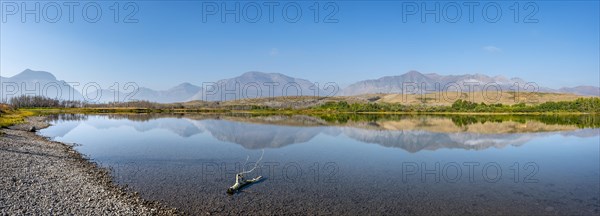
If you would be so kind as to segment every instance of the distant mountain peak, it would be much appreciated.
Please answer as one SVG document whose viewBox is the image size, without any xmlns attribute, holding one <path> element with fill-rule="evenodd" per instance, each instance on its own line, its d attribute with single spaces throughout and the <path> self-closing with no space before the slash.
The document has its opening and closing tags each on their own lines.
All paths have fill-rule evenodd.
<svg viewBox="0 0 600 216">
<path fill-rule="evenodd" d="M 415 70 L 412 70 L 408 72 L 400 76 L 400 77 L 404 77 L 404 78 L 416 80 L 419 79 L 429 78 L 429 77 Z"/>
<path fill-rule="evenodd" d="M 84 99 L 79 91 L 63 81 L 58 79 L 51 73 L 44 71 L 38 71 L 27 69 L 11 77 L 3 77 L 0 81 L 3 85 L 6 83 L 13 83 L 11 85 L 17 85 L 21 87 L 12 92 L 8 91 L 0 91 L 0 97 L 8 99 L 13 97 L 22 95 L 26 93 L 28 94 L 35 93 L 39 95 L 51 98 L 56 98 L 60 100 L 79 100 Z M 54 87 L 47 87 L 48 86 L 56 86 Z"/>
<path fill-rule="evenodd" d="M 184 82 L 180 84 L 174 87 L 195 87 L 197 86 L 188 82 Z"/>
<path fill-rule="evenodd" d="M 505 76 L 501 75 L 497 75 L 493 77 L 494 79 L 501 80 L 508 80 Z"/>
<path fill-rule="evenodd" d="M 576 86 L 574 87 L 563 87 L 559 89 L 560 92 L 567 93 L 572 93 L 580 95 L 596 96 L 600 96 L 600 87 L 592 86 Z"/>
<path fill-rule="evenodd" d="M 417 75 L 424 75 L 418 71 L 414 70 L 411 70 L 404 74 L 405 75 L 412 75 L 410 76 Z"/>
<path fill-rule="evenodd" d="M 37 80 L 57 80 L 55 76 L 52 74 L 48 72 L 44 71 L 36 71 L 29 69 L 27 69 L 17 74 L 10 78 L 14 79 L 18 79 Z"/>
<path fill-rule="evenodd" d="M 240 75 L 240 77 L 255 76 L 263 76 L 272 75 L 271 73 L 267 73 L 258 71 L 250 71 L 246 72 Z"/>
<path fill-rule="evenodd" d="M 202 88 L 200 87 L 195 85 L 188 82 L 184 82 L 167 90 L 168 91 L 178 91 L 182 90 L 187 91 L 196 91 L 196 92 L 200 90 Z"/>
<path fill-rule="evenodd" d="M 257 71 L 250 71 L 244 73 L 237 77 L 247 78 L 247 77 L 251 78 L 256 77 L 284 77 L 289 78 L 289 76 L 279 73 L 269 73 Z"/>
</svg>

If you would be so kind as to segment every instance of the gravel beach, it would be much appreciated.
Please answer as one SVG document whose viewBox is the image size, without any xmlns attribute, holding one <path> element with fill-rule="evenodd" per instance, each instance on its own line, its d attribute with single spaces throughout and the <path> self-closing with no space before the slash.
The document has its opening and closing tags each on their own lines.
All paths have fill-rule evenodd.
<svg viewBox="0 0 600 216">
<path fill-rule="evenodd" d="M 138 194 L 115 185 L 108 170 L 101 168 L 78 153 L 69 145 L 58 142 L 54 142 L 28 131 L 34 125 L 38 130 L 49 126 L 44 117 L 29 117 L 26 123 L 13 126 L 7 129 L 0 129 L 0 215 L 175 215 L 180 214 L 177 210 L 162 206 L 158 203 L 146 201 L 140 198 Z"/>
</svg>

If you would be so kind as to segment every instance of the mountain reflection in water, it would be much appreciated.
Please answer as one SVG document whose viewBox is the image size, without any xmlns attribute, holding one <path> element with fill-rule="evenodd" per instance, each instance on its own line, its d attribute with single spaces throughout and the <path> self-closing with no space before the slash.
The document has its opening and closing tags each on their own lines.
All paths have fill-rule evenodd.
<svg viewBox="0 0 600 216">
<path fill-rule="evenodd" d="M 111 168 L 115 183 L 135 189 L 144 198 L 178 208 L 192 215 L 216 214 L 239 215 L 252 214 L 375 215 L 466 215 L 537 215 L 541 214 L 592 215 L 600 212 L 598 203 L 599 177 L 599 149 L 598 140 L 600 129 L 598 118 L 592 115 L 362 115 L 231 115 L 198 114 L 192 115 L 120 114 L 116 115 L 71 115 L 53 116 L 51 127 L 40 130 L 41 135 L 53 137 L 58 141 L 80 144 L 75 149 L 103 167 Z M 264 158 L 260 170 L 254 174 L 263 176 L 267 180 L 231 197 L 224 191 L 232 184 L 235 174 L 241 171 L 244 161 L 252 162 L 261 156 L 260 149 L 264 149 Z"/>
<path fill-rule="evenodd" d="M 598 136 L 600 132 L 598 123 L 600 118 L 590 115 L 568 116 L 512 116 L 508 115 L 490 116 L 474 116 L 380 115 L 349 115 L 327 116 L 279 115 L 179 115 L 134 114 L 96 115 L 92 118 L 106 119 L 111 121 L 81 121 L 91 117 L 86 115 L 58 115 L 51 117 L 54 123 L 61 122 L 61 127 L 53 127 L 51 134 L 56 137 L 63 137 L 82 123 L 97 129 L 107 129 L 117 127 L 130 127 L 139 132 L 146 132 L 154 130 L 165 130 L 184 138 L 207 132 L 217 140 L 238 144 L 247 149 L 280 148 L 294 144 L 305 143 L 320 134 L 335 136 L 343 135 L 363 143 L 372 143 L 387 147 L 402 149 L 409 152 L 417 152 L 423 150 L 456 149 L 469 149 L 478 150 L 490 148 L 502 148 L 508 146 L 520 146 L 537 137 L 558 134 L 564 136 L 587 137 Z"/>
</svg>

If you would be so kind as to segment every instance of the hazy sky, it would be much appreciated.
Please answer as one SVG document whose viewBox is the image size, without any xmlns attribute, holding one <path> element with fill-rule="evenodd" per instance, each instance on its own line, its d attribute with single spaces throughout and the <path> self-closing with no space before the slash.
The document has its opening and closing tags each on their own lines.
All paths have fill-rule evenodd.
<svg viewBox="0 0 600 216">
<path fill-rule="evenodd" d="M 600 84 L 600 30 L 598 1 L 564 1 L 538 2 L 532 5 L 519 1 L 519 12 L 515 23 L 515 2 L 500 2 L 501 14 L 496 23 L 492 23 L 496 15 L 496 8 L 483 2 L 473 7 L 472 23 L 469 19 L 469 3 L 459 2 L 461 16 L 457 18 L 457 7 L 448 2 L 439 2 L 440 21 L 436 22 L 434 14 L 425 14 L 426 20 L 422 21 L 423 6 L 434 10 L 436 2 L 347 1 L 330 4 L 319 2 L 319 22 L 315 22 L 314 1 L 298 1 L 302 15 L 296 23 L 292 23 L 295 16 L 295 1 L 287 7 L 287 16 L 283 16 L 284 1 L 273 7 L 273 23 L 269 21 L 270 7 L 265 2 L 229 1 L 224 3 L 183 1 L 137 1 L 134 6 L 119 1 L 119 22 L 114 22 L 114 1 L 100 1 L 102 13 L 95 24 L 84 20 L 96 17 L 94 5 L 89 5 L 83 10 L 85 2 L 75 7 L 72 14 L 73 22 L 69 22 L 69 6 L 61 2 L 53 5 L 40 1 L 40 22 L 36 23 L 34 14 L 25 14 L 25 24 L 21 19 L 23 6 L 34 9 L 36 1 L 19 2 L 15 5 L 2 1 L 0 35 L 0 75 L 11 76 L 27 68 L 52 72 L 60 79 L 71 81 L 108 83 L 134 81 L 140 85 L 163 90 L 185 81 L 196 84 L 235 76 L 248 71 L 276 72 L 320 82 L 337 82 L 342 86 L 361 80 L 401 74 L 413 69 L 426 73 L 453 74 L 477 73 L 523 78 L 550 87 Z M 233 14 L 227 15 L 222 23 L 221 10 L 234 8 L 236 3 L 240 4 L 240 20 L 237 24 Z M 135 8 L 137 23 L 123 23 L 123 19 Z M 55 23 L 50 23 L 56 16 L 56 5 L 61 7 L 61 18 Z M 256 6 L 260 6 L 261 16 L 256 23 L 251 23 L 256 15 Z M 335 23 L 322 22 L 333 12 L 330 20 Z M 216 15 L 211 15 L 211 9 L 217 9 Z"/>
</svg>

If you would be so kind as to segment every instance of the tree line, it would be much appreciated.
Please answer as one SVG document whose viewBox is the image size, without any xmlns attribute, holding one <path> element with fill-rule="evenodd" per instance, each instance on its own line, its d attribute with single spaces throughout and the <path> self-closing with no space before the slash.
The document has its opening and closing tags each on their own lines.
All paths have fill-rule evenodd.
<svg viewBox="0 0 600 216">
<path fill-rule="evenodd" d="M 477 103 L 465 100 L 459 99 L 449 106 L 408 105 L 396 103 L 356 103 L 350 104 L 344 101 L 334 102 L 329 102 L 316 106 L 310 109 L 317 111 L 350 112 L 354 113 L 365 112 L 488 112 L 492 113 L 515 112 L 531 113 L 540 112 L 573 112 L 596 113 L 600 113 L 600 98 L 581 98 L 571 101 L 547 102 L 538 104 L 528 105 L 524 103 L 520 103 L 512 105 L 506 105 L 498 103 L 494 104 Z"/>
<path fill-rule="evenodd" d="M 75 101 L 65 100 L 61 101 L 59 100 L 41 96 L 22 95 L 20 96 L 10 98 L 9 103 L 13 108 L 50 108 L 57 107 L 68 108 L 83 107 L 88 103 L 81 101 Z"/>
<path fill-rule="evenodd" d="M 523 103 L 508 105 L 498 103 L 494 104 L 478 103 L 460 99 L 449 106 L 413 105 L 408 105 L 397 103 L 378 103 L 374 102 L 362 103 L 355 103 L 349 104 L 347 101 L 329 102 L 305 109 L 309 111 L 326 112 L 347 112 L 351 113 L 372 112 L 478 112 L 501 113 L 505 112 L 512 113 L 558 112 L 600 113 L 600 98 L 594 97 L 588 98 L 581 98 L 571 101 L 545 102 L 544 103 L 528 105 Z M 225 105 L 218 102 L 205 102 L 194 105 L 189 105 L 182 103 L 177 103 L 163 104 L 147 101 L 135 101 L 114 103 L 96 104 L 91 104 L 84 101 L 78 101 L 60 100 L 39 96 L 22 95 L 20 96 L 11 98 L 9 102 L 12 108 L 121 108 L 169 109 L 196 108 L 215 108 L 237 110 L 274 110 L 272 107 L 256 105 Z"/>
</svg>

